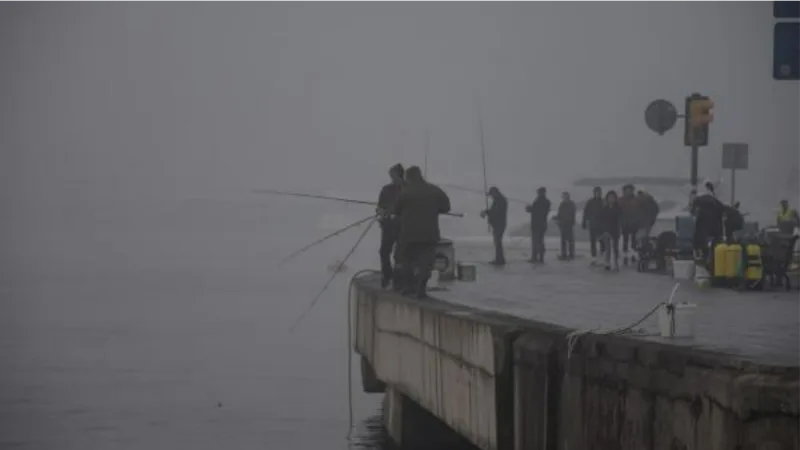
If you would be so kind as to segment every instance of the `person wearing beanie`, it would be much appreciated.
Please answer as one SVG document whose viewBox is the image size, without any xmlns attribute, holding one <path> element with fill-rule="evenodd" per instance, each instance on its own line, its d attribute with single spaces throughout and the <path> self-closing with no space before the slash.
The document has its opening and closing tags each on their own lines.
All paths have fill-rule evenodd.
<svg viewBox="0 0 800 450">
<path fill-rule="evenodd" d="M 400 234 L 398 240 L 403 276 L 403 295 L 414 295 L 418 298 L 427 298 L 426 287 L 435 263 L 436 248 L 441 238 L 438 215 L 450 212 L 450 199 L 442 189 L 424 180 L 420 168 L 412 165 L 406 172 L 406 184 L 398 196 L 395 206 L 395 213 L 400 219 Z"/>
<path fill-rule="evenodd" d="M 492 186 L 486 195 L 492 198 L 492 203 L 489 209 L 481 212 L 481 217 L 486 218 L 491 228 L 495 250 L 495 259 L 489 263 L 495 265 L 505 265 L 505 259 L 502 241 L 507 224 L 507 212 L 508 202 L 505 196 L 501 193 L 497 187 Z"/>
<path fill-rule="evenodd" d="M 603 206 L 602 189 L 598 186 L 593 189 L 592 198 L 587 201 L 584 207 L 582 222 L 582 229 L 586 230 L 588 224 L 591 256 L 597 258 L 597 246 L 598 240 L 600 245 L 600 252 L 604 253 L 604 242 L 599 239 L 601 232 L 600 213 Z"/>
<path fill-rule="evenodd" d="M 634 252 L 637 247 L 637 234 L 639 230 L 638 210 L 636 205 L 635 190 L 633 184 L 626 184 L 622 189 L 622 194 L 617 202 L 621 211 L 621 224 L 622 242 L 623 264 L 626 265 L 630 262 L 632 263 L 636 260 L 635 256 L 628 257 L 629 249 Z"/>
<path fill-rule="evenodd" d="M 540 187 L 537 191 L 537 197 L 531 205 L 526 206 L 526 212 L 530 213 L 531 219 L 530 225 L 531 229 L 531 258 L 528 262 L 537 263 L 543 263 L 545 251 L 544 238 L 547 228 L 547 219 L 552 205 L 546 196 L 546 188 Z"/>
<path fill-rule="evenodd" d="M 404 169 L 402 165 L 396 164 L 389 169 L 390 182 L 382 187 L 378 198 L 377 211 L 381 232 L 381 240 L 379 250 L 379 254 L 381 263 L 382 281 L 382 285 L 385 289 L 392 281 L 396 281 L 395 270 L 392 263 L 392 255 L 394 254 L 395 265 L 398 260 L 396 246 L 399 233 L 399 222 L 396 217 L 392 214 L 398 197 L 403 185 Z M 400 286 L 394 286 L 396 289 Z"/>
</svg>

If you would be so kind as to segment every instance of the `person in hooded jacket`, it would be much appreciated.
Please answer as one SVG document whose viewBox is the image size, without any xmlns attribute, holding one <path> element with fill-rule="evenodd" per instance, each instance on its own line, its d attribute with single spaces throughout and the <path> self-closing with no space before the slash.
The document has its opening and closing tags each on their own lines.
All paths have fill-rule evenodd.
<svg viewBox="0 0 800 450">
<path fill-rule="evenodd" d="M 736 202 L 731 206 L 724 206 L 724 215 L 723 224 L 725 232 L 725 236 L 727 240 L 732 241 L 736 238 L 736 233 L 744 229 L 744 216 L 740 210 L 740 202 Z"/>
<path fill-rule="evenodd" d="M 635 251 L 637 244 L 637 234 L 641 223 L 640 216 L 640 212 L 637 206 L 637 201 L 634 194 L 635 190 L 633 184 L 626 184 L 622 190 L 622 197 L 617 200 L 621 213 L 622 253 L 623 251 L 623 264 L 626 265 L 630 262 L 635 262 L 635 257 L 628 257 L 629 247 L 631 251 Z"/>
<path fill-rule="evenodd" d="M 503 245 L 503 238 L 507 225 L 507 216 L 508 202 L 506 198 L 497 187 L 493 186 L 489 190 L 487 194 L 491 199 L 492 202 L 490 208 L 480 213 L 481 217 L 487 219 L 488 223 L 491 228 L 495 250 L 495 258 L 489 264 L 498 265 L 504 265 L 505 261 Z"/>
<path fill-rule="evenodd" d="M 401 191 L 396 202 L 394 213 L 399 216 L 400 226 L 400 235 L 398 240 L 403 260 L 404 282 L 405 288 L 403 292 L 406 295 L 414 294 L 419 298 L 427 297 L 426 286 L 435 262 L 435 249 L 440 240 L 439 215 L 450 212 L 450 199 L 442 189 L 425 181 L 419 167 L 413 166 L 406 171 L 406 185 Z"/>
<path fill-rule="evenodd" d="M 640 230 L 642 238 L 649 238 L 660 212 L 660 208 L 653 196 L 642 190 L 638 190 L 636 198 L 636 207 L 639 208 L 639 220 L 641 220 L 641 226 Z"/>
<path fill-rule="evenodd" d="M 615 191 L 611 190 L 606 193 L 602 208 L 599 214 L 599 220 L 602 233 L 601 238 L 604 242 L 605 252 L 604 251 L 605 270 L 609 272 L 612 268 L 611 261 L 612 253 L 614 258 L 613 265 L 614 270 L 619 270 L 619 242 L 622 226 L 622 211 Z"/>
<path fill-rule="evenodd" d="M 574 259 L 575 240 L 574 239 L 574 227 L 576 220 L 576 205 L 571 199 L 568 192 L 562 193 L 562 200 L 559 206 L 555 219 L 558 224 L 561 237 L 561 253 L 558 259 L 565 260 L 569 260 Z"/>
<path fill-rule="evenodd" d="M 540 263 L 544 262 L 545 247 L 544 242 L 544 238 L 547 228 L 547 220 L 551 205 L 550 201 L 546 198 L 546 188 L 541 187 L 537 189 L 537 197 L 531 205 L 526 206 L 526 212 L 530 213 L 531 219 L 530 225 L 531 229 L 531 257 L 530 262 L 536 263 Z"/>
<path fill-rule="evenodd" d="M 713 184 L 708 181 L 705 185 L 705 192 L 695 198 L 692 204 L 693 214 L 695 217 L 694 249 L 703 259 L 707 259 L 714 243 L 721 241 L 723 233 L 723 217 L 725 208 L 722 202 L 717 199 L 714 190 Z"/>
<path fill-rule="evenodd" d="M 389 173 L 391 181 L 382 187 L 379 196 L 377 206 L 377 211 L 379 223 L 381 230 L 381 241 L 379 250 L 379 254 L 381 263 L 382 281 L 382 287 L 386 288 L 392 280 L 397 281 L 395 270 L 392 264 L 392 257 L 394 252 L 394 261 L 396 266 L 398 259 L 396 249 L 396 245 L 399 234 L 399 221 L 397 217 L 393 215 L 395 203 L 403 186 L 404 169 L 402 165 L 396 164 L 390 168 Z"/>
<path fill-rule="evenodd" d="M 590 250 L 593 258 L 597 257 L 597 243 L 601 234 L 600 219 L 599 215 L 603 206 L 602 189 L 598 186 L 593 189 L 593 195 L 591 199 L 587 201 L 584 207 L 582 221 L 582 229 L 586 230 L 588 225 L 590 244 Z M 600 240 L 600 252 L 603 253 L 603 242 Z"/>
</svg>

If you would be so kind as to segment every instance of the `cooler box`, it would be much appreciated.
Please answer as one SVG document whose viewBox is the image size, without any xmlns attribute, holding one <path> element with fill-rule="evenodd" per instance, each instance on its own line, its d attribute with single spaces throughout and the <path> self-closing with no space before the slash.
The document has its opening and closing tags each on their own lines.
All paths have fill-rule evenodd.
<svg viewBox="0 0 800 450">
<path fill-rule="evenodd" d="M 450 239 L 441 239 L 437 245 L 435 251 L 434 270 L 439 273 L 439 280 L 444 281 L 450 281 L 454 280 L 456 276 L 455 267 L 455 255 L 453 243 Z"/>
</svg>

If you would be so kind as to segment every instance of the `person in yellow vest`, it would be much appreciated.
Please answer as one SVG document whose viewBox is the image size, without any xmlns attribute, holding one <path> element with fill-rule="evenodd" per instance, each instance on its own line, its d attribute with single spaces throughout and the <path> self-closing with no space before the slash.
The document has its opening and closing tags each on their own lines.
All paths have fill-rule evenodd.
<svg viewBox="0 0 800 450">
<path fill-rule="evenodd" d="M 789 207 L 789 204 L 787 200 L 781 200 L 780 205 L 780 210 L 777 216 L 777 225 L 781 233 L 793 234 L 796 227 L 800 226 L 800 219 L 796 210 Z"/>
</svg>

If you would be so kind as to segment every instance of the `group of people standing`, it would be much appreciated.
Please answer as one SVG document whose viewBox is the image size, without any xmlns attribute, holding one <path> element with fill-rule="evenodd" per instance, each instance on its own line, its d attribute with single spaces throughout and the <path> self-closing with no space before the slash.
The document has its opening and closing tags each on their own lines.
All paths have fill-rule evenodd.
<svg viewBox="0 0 800 450">
<path fill-rule="evenodd" d="M 421 299 L 427 297 L 426 287 L 435 262 L 435 249 L 440 240 L 439 215 L 450 212 L 450 199 L 443 190 L 425 180 L 419 167 L 413 166 L 404 171 L 403 165 L 397 164 L 389 169 L 391 182 L 381 188 L 376 211 L 381 230 L 381 243 L 379 252 L 381 261 L 382 285 L 385 289 L 391 284 L 394 289 L 400 291 L 405 295 L 414 295 Z"/>
<path fill-rule="evenodd" d="M 612 269 L 612 254 L 614 268 L 618 268 L 619 250 L 619 242 L 622 237 L 623 255 L 623 263 L 634 262 L 635 256 L 628 257 L 629 250 L 634 251 L 638 245 L 637 236 L 649 236 L 659 213 L 659 206 L 652 196 L 641 190 L 634 195 L 634 186 L 629 184 L 623 187 L 623 194 L 620 199 L 614 190 L 607 192 L 604 197 L 600 187 L 594 187 L 592 198 L 586 202 L 581 223 L 582 228 L 589 231 L 591 255 L 597 258 L 599 245 L 601 253 L 605 253 L 607 271 Z M 540 187 L 537 191 L 537 198 L 525 209 L 530 215 L 531 247 L 530 263 L 544 263 L 545 247 L 544 239 L 548 228 L 551 204 L 545 187 Z M 561 238 L 561 252 L 557 259 L 566 260 L 573 260 L 575 255 L 574 229 L 577 224 L 577 209 L 568 192 L 564 192 L 553 221 L 557 224 Z M 492 263 L 500 265 L 505 263 L 502 245 L 502 239 L 506 226 L 507 200 L 496 187 L 492 187 L 488 194 L 492 199 L 492 206 L 486 211 L 482 212 L 482 216 L 487 218 L 493 232 L 496 256 Z"/>
</svg>

